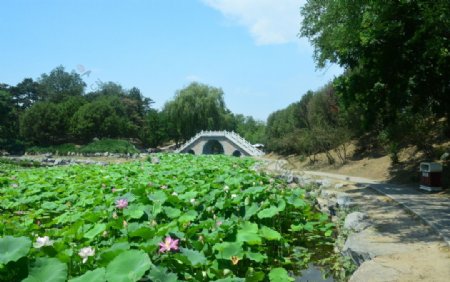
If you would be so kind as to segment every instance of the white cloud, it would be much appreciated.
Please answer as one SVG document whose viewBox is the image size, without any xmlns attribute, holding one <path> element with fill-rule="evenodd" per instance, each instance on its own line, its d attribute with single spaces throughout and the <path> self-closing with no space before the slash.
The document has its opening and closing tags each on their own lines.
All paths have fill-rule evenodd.
<svg viewBox="0 0 450 282">
<path fill-rule="evenodd" d="M 246 27 L 258 45 L 281 44 L 299 41 L 298 35 L 300 24 L 300 8 L 307 0 L 202 0 L 203 3 L 221 12 L 225 17 L 233 22 Z"/>
</svg>

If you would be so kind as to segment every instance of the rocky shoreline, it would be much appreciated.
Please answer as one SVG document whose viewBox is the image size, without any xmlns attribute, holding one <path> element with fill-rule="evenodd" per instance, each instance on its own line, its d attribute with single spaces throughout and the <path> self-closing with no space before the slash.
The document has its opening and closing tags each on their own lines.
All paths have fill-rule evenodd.
<svg viewBox="0 0 450 282">
<path fill-rule="evenodd" d="M 285 161 L 263 160 L 264 164 L 258 168 L 283 178 L 289 183 L 308 187 L 308 196 L 316 200 L 318 209 L 329 214 L 332 220 L 338 227 L 338 237 L 335 252 L 350 258 L 354 263 L 358 267 L 348 281 L 447 281 L 446 277 L 450 277 L 450 251 L 447 246 L 433 229 L 405 209 L 399 204 L 386 196 L 375 191 L 367 185 L 359 185 L 346 179 L 335 179 L 299 171 L 292 171 L 283 169 Z"/>
</svg>

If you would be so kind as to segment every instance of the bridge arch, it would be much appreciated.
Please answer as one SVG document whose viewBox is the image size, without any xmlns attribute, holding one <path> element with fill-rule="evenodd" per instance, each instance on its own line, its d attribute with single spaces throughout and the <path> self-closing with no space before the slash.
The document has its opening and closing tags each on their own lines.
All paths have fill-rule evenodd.
<svg viewBox="0 0 450 282">
<path fill-rule="evenodd" d="M 196 155 L 205 154 L 220 154 L 240 156 L 260 156 L 265 154 L 246 140 L 234 132 L 222 131 L 201 131 L 189 140 L 176 151 L 179 153 L 195 153 Z"/>
<path fill-rule="evenodd" d="M 212 140 L 208 140 L 203 147 L 202 153 L 205 154 L 224 154 L 224 150 L 223 146 L 219 141 L 215 139 L 210 139 Z"/>
</svg>

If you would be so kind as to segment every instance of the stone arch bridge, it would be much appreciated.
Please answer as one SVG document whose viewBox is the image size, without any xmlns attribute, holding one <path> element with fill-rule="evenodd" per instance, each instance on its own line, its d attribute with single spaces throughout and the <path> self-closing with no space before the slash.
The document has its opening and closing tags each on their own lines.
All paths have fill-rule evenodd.
<svg viewBox="0 0 450 282">
<path fill-rule="evenodd" d="M 250 143 L 235 132 L 221 131 L 201 131 L 179 148 L 176 152 L 181 153 L 189 153 L 197 155 L 204 154 L 221 154 L 237 156 L 237 157 L 244 156 L 259 156 L 264 155 L 264 152 L 256 148 Z"/>
</svg>

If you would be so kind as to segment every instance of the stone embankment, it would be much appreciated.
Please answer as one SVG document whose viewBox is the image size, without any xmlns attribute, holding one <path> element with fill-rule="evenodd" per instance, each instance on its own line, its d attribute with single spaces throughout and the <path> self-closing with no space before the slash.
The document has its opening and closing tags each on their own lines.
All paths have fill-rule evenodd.
<svg viewBox="0 0 450 282">
<path fill-rule="evenodd" d="M 34 155 L 30 154 L 21 156 L 6 156 L 9 160 L 17 162 L 28 162 L 39 163 L 44 166 L 59 166 L 68 165 L 83 164 L 106 165 L 110 163 L 110 162 L 122 159 L 122 160 L 133 159 L 138 159 L 147 157 L 150 154 L 144 153 L 128 154 L 106 153 L 78 154 L 69 154 L 66 156 L 61 156 L 55 155 L 48 153 L 49 154 L 38 155 Z"/>
<path fill-rule="evenodd" d="M 284 161 L 265 160 L 260 168 L 283 177 L 286 181 L 308 186 L 308 195 L 316 199 L 318 208 L 322 211 L 329 214 L 340 228 L 341 237 L 346 237 L 345 241 L 337 244 L 335 251 L 351 258 L 358 267 L 349 281 L 447 281 L 450 276 L 450 251 L 446 243 L 439 234 L 419 217 L 391 198 L 370 187 L 366 179 L 362 185 L 357 177 L 346 177 L 332 178 L 320 173 L 300 171 L 291 171 L 283 169 Z"/>
</svg>

